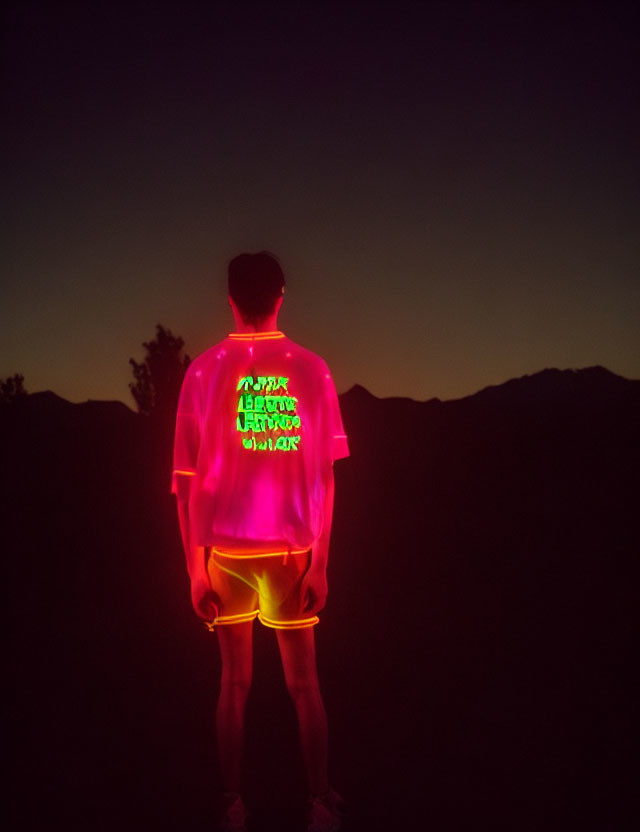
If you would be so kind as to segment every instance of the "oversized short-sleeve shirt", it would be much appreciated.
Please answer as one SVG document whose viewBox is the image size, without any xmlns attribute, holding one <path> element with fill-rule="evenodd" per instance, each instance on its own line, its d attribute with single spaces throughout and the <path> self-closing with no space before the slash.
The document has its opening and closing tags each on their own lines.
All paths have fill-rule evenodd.
<svg viewBox="0 0 640 832">
<path fill-rule="evenodd" d="M 263 552 L 312 547 L 322 532 L 326 491 L 333 461 L 349 455 L 335 387 L 325 360 L 295 343 L 280 332 L 233 333 L 194 359 L 186 371 L 179 399 L 175 431 L 172 491 L 177 494 L 188 480 L 189 530 L 191 544 L 217 547 L 223 551 L 244 549 Z"/>
</svg>

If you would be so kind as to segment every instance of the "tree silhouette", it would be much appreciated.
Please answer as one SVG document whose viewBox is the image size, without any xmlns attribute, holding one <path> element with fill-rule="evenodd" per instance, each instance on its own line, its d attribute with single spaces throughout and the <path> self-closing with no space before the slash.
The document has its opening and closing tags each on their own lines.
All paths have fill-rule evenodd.
<svg viewBox="0 0 640 832">
<path fill-rule="evenodd" d="M 175 413 L 180 389 L 185 372 L 191 360 L 187 354 L 183 355 L 184 341 L 181 337 L 172 335 L 172 331 L 157 323 L 155 339 L 142 343 L 147 355 L 140 364 L 131 357 L 129 361 L 132 368 L 135 381 L 128 384 L 140 414 L 155 415 L 162 418 L 171 418 Z"/>
<path fill-rule="evenodd" d="M 0 404 L 11 404 L 15 399 L 27 394 L 24 384 L 24 376 L 20 374 L 14 374 L 14 375 L 0 380 Z"/>
</svg>

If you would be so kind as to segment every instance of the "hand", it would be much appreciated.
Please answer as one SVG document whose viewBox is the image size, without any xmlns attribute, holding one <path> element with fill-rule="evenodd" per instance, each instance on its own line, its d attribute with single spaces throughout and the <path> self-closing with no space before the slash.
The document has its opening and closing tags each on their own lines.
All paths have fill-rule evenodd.
<svg viewBox="0 0 640 832">
<path fill-rule="evenodd" d="M 325 605 L 328 591 L 328 587 L 325 569 L 317 570 L 310 569 L 303 578 L 301 590 L 302 594 L 303 612 L 313 615 L 322 610 Z"/>
<path fill-rule="evenodd" d="M 192 580 L 191 587 L 191 596 L 193 608 L 198 616 L 206 621 L 212 621 L 219 615 L 220 602 L 218 597 L 211 587 L 208 578 L 201 578 L 196 580 Z"/>
</svg>

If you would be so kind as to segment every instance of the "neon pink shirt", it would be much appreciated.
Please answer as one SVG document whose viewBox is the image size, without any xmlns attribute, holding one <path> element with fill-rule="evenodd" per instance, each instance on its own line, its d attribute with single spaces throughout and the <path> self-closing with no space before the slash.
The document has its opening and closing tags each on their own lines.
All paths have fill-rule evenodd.
<svg viewBox="0 0 640 832">
<path fill-rule="evenodd" d="M 212 545 L 224 551 L 245 548 L 254 552 L 311 548 L 322 532 L 325 495 L 333 461 L 349 455 L 334 384 L 324 359 L 296 344 L 279 332 L 233 333 L 197 357 L 186 370 L 177 411 L 171 492 L 183 495 L 188 481 L 190 541 L 195 545 Z"/>
</svg>

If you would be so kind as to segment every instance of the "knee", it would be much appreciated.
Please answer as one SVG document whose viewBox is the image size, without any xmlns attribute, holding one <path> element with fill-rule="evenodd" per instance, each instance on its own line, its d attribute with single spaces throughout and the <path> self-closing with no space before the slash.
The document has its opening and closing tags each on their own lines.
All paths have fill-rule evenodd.
<svg viewBox="0 0 640 832">
<path fill-rule="evenodd" d="M 320 696 L 319 688 L 317 683 L 317 679 L 297 676 L 287 679 L 287 688 L 290 696 L 294 703 L 306 702 L 311 701 Z"/>
<path fill-rule="evenodd" d="M 237 700 L 242 700 L 247 698 L 251 687 L 251 673 L 223 673 L 221 681 L 221 693 L 228 695 Z"/>
</svg>

